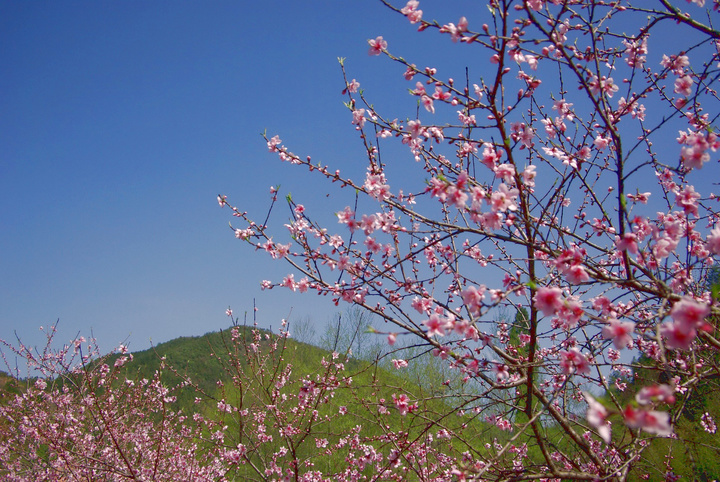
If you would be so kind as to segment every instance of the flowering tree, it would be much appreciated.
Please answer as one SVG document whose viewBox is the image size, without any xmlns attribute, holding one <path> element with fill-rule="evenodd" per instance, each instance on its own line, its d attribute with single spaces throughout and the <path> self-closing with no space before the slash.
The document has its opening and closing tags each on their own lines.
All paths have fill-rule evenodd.
<svg viewBox="0 0 720 482">
<path fill-rule="evenodd" d="M 459 432 L 450 435 L 464 447 L 463 455 L 446 459 L 443 469 L 461 479 L 624 479 L 632 472 L 651 438 L 678 436 L 673 429 L 696 391 L 718 374 L 718 302 L 708 278 L 720 249 L 720 221 L 714 189 L 720 177 L 716 152 L 720 144 L 717 134 L 720 32 L 713 28 L 720 3 L 701 0 L 640 2 L 569 0 L 489 0 L 486 18 L 459 19 L 456 24 L 427 21 L 416 0 L 399 7 L 382 1 L 424 32 L 435 31 L 469 51 L 458 55 L 461 63 L 474 58 L 489 66 L 479 76 L 470 65 L 464 80 L 449 78 L 433 67 L 419 67 L 402 57 L 381 36 L 369 41 L 369 54 L 387 57 L 397 67 L 418 103 L 418 111 L 391 115 L 374 109 L 358 81 L 345 75 L 346 105 L 367 157 L 365 180 L 358 182 L 332 168 L 291 152 L 277 135 L 267 139 L 268 146 L 281 160 L 307 169 L 348 193 L 351 201 L 337 207 L 338 227 L 322 226 L 311 211 L 291 199 L 290 240 L 284 245 L 278 233 L 219 196 L 220 206 L 229 206 L 242 223 L 233 227 L 236 237 L 294 267 L 283 280 L 263 281 L 263 287 L 310 291 L 365 308 L 384 320 L 388 345 L 410 337 L 463 376 L 446 399 L 446 415 L 473 412 L 508 434 L 487 445 Z M 392 397 L 399 413 L 409 417 L 424 403 L 399 392 Z M 384 146 L 395 141 L 407 146 L 407 156 L 386 155 Z M 640 372 L 661 373 L 653 380 L 627 385 Z M 498 322 L 499 312 L 517 313 L 513 321 Z M 705 413 L 702 428 L 714 431 L 711 413 Z"/>
<path fill-rule="evenodd" d="M 161 372 L 157 371 L 151 379 L 134 380 L 122 368 L 133 359 L 123 345 L 113 357 L 100 357 L 95 342 L 81 337 L 59 349 L 51 349 L 55 330 L 54 326 L 48 333 L 47 345 L 39 353 L 21 344 L 16 347 L 3 342 L 18 357 L 26 360 L 28 369 L 39 376 L 27 380 L 27 386 L 0 406 L 0 476 L 8 481 L 153 480 L 163 481 L 184 480 L 212 481 L 221 479 L 228 470 L 224 460 L 226 453 L 222 446 L 207 440 L 213 432 L 222 433 L 222 426 L 201 416 L 190 418 L 173 407 L 177 392 L 182 386 L 169 386 L 161 381 Z"/>
<path fill-rule="evenodd" d="M 485 68 L 479 76 L 471 64 L 460 82 L 431 67 L 418 67 L 398 55 L 381 36 L 369 41 L 369 55 L 385 56 L 409 84 L 417 108 L 396 118 L 374 108 L 342 64 L 349 124 L 357 131 L 365 156 L 363 182 L 290 151 L 277 136 L 265 139 L 271 152 L 346 192 L 349 202 L 337 205 L 338 226 L 322 226 L 319 215 L 288 197 L 291 220 L 278 231 L 230 204 L 226 196 L 219 197 L 241 224 L 232 228 L 236 237 L 293 267 L 284 280 L 262 281 L 264 288 L 316 293 L 366 310 L 386 322 L 374 328 L 388 344 L 388 366 L 401 375 L 382 375 L 382 369 L 337 353 L 318 355 L 314 371 L 288 364 L 291 350 L 312 360 L 311 350 L 294 345 L 284 324 L 279 336 L 235 325 L 212 353 L 225 370 L 215 389 L 207 390 L 170 366 L 179 384 L 169 384 L 160 372 L 140 380 L 130 374 L 131 356 L 123 351 L 104 358 L 81 339 L 57 351 L 4 344 L 41 375 L 0 405 L 0 476 L 8 480 L 513 480 L 622 480 L 663 476 L 673 481 L 672 440 L 694 444 L 690 430 L 714 434 L 718 406 L 704 404 L 720 375 L 719 306 L 715 257 L 720 255 L 720 216 L 717 209 L 718 149 L 720 34 L 713 26 L 720 2 L 692 1 L 489 0 L 487 17 L 446 23 L 425 20 L 416 0 L 397 6 L 381 1 L 428 35 L 433 31 L 473 51 L 460 59 L 479 59 Z M 413 384 L 401 376 L 424 352 L 439 379 Z M 198 407 L 192 416 L 177 408 L 177 393 L 194 388 Z M 667 458 L 651 468 L 643 460 L 657 446 L 668 447 Z"/>
</svg>

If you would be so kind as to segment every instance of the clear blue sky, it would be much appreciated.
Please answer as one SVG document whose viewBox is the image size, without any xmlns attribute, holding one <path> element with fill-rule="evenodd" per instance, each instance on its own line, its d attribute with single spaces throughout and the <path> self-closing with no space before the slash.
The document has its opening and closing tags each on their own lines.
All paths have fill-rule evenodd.
<svg viewBox="0 0 720 482">
<path fill-rule="evenodd" d="M 337 57 L 346 57 L 348 69 L 375 102 L 391 107 L 398 102 L 406 109 L 397 115 L 412 115 L 414 100 L 406 95 L 400 67 L 382 58 L 367 56 L 367 39 L 383 34 L 393 51 L 421 64 L 441 66 L 466 47 L 432 33 L 417 34 L 406 19 L 373 0 L 321 1 L 144 2 L 74 1 L 0 2 L 0 338 L 13 339 L 15 332 L 30 343 L 39 343 L 38 327 L 60 320 L 60 341 L 93 333 L 106 350 L 127 339 L 135 350 L 179 336 L 196 335 L 228 326 L 224 311 L 230 304 L 237 314 L 250 309 L 256 297 L 262 326 L 278 326 L 280 318 L 312 316 L 320 330 L 336 309 L 329 300 L 279 291 L 261 292 L 258 285 L 263 278 L 278 280 L 288 269 L 236 241 L 228 227 L 229 212 L 218 207 L 215 197 L 221 192 L 243 208 L 261 214 L 267 203 L 269 186 L 280 184 L 302 203 L 323 203 L 333 187 L 312 184 L 302 171 L 280 163 L 268 151 L 259 133 L 279 134 L 292 150 L 341 168 L 362 164 L 363 152 L 340 94 L 343 86 Z M 424 1 L 425 17 L 456 23 L 460 13 L 482 15 L 482 2 Z M 345 206 L 340 199 L 338 205 L 326 204 L 330 213 Z"/>
</svg>

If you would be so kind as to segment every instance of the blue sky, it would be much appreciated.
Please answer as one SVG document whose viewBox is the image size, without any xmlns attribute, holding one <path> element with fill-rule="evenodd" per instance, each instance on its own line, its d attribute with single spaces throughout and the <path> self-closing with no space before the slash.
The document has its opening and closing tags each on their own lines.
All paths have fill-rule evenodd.
<svg viewBox="0 0 720 482">
<path fill-rule="evenodd" d="M 43 340 L 37 329 L 59 320 L 60 340 L 68 340 L 77 333 L 95 335 L 105 350 L 127 340 L 135 350 L 182 335 L 196 335 L 228 326 L 224 311 L 230 304 L 237 314 L 250 309 L 256 297 L 262 326 L 278 326 L 280 318 L 312 317 L 320 330 L 336 309 L 329 301 L 275 290 L 261 293 L 258 285 L 263 277 L 278 280 L 288 269 L 239 243 L 228 229 L 229 211 L 218 208 L 215 195 L 222 193 L 241 208 L 261 214 L 267 205 L 269 186 L 280 184 L 302 203 L 324 203 L 332 188 L 320 184 L 270 155 L 259 133 L 279 134 L 292 150 L 342 168 L 362 164 L 363 152 L 340 94 L 343 85 L 337 57 L 347 57 L 347 68 L 378 105 L 415 109 L 401 78 L 402 69 L 385 59 L 367 56 L 367 39 L 383 34 L 395 52 L 427 65 L 441 65 L 465 47 L 431 33 L 417 34 L 406 19 L 373 0 L 333 1 L 138 2 L 0 2 L 0 292 L 0 338 L 14 339 L 14 332 L 32 344 Z M 482 3 L 425 1 L 426 17 L 454 23 L 461 12 L 470 18 Z M 345 206 L 340 200 L 328 214 Z"/>
</svg>

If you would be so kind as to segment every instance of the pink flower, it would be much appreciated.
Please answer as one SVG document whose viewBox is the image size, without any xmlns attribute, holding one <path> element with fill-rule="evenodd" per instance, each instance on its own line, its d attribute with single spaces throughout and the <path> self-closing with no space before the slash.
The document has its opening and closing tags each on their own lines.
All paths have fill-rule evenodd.
<svg viewBox="0 0 720 482">
<path fill-rule="evenodd" d="M 496 178 L 501 178 L 506 183 L 510 184 L 514 183 L 515 169 L 514 165 L 507 163 L 502 164 L 498 165 L 494 168 Z"/>
<path fill-rule="evenodd" d="M 309 280 L 307 277 L 303 277 L 297 284 L 297 288 L 300 293 L 304 293 L 307 292 L 310 285 Z"/>
<path fill-rule="evenodd" d="M 693 341 L 696 337 L 697 333 L 694 327 L 688 327 L 680 325 L 676 323 L 664 322 L 661 327 L 661 333 L 666 339 L 666 345 L 669 347 L 674 349 L 689 350 Z"/>
<path fill-rule="evenodd" d="M 440 30 L 441 33 L 451 33 L 451 41 L 456 42 L 461 38 L 463 32 L 467 31 L 468 27 L 468 22 L 465 17 L 461 17 L 459 21 L 457 27 L 455 24 L 451 23 L 444 25 Z"/>
<path fill-rule="evenodd" d="M 586 357 L 580 352 L 578 348 L 573 348 L 567 351 L 560 351 L 560 356 L 561 358 L 560 365 L 566 375 L 568 375 L 576 372 L 579 374 L 590 374 L 590 364 Z"/>
<path fill-rule="evenodd" d="M 584 267 L 580 265 L 574 265 L 564 272 L 566 278 L 571 284 L 578 285 L 587 281 L 591 278 L 587 273 Z"/>
<path fill-rule="evenodd" d="M 706 241 L 707 245 L 707 249 L 714 254 L 720 255 L 720 224 L 716 224 L 708 236 Z"/>
<path fill-rule="evenodd" d="M 692 87 L 694 83 L 693 79 L 688 75 L 679 78 L 675 80 L 674 85 L 674 92 L 682 95 L 686 97 L 690 96 L 692 93 Z"/>
<path fill-rule="evenodd" d="M 394 359 L 393 358 L 392 363 L 395 369 L 399 369 L 404 368 L 408 366 L 408 362 L 406 360 L 400 359 Z"/>
<path fill-rule="evenodd" d="M 339 223 L 346 224 L 355 218 L 354 217 L 355 214 L 348 205 L 343 211 L 337 213 L 338 221 Z"/>
<path fill-rule="evenodd" d="M 388 343 L 391 347 L 392 346 L 395 344 L 397 337 L 397 333 L 390 333 L 387 338 Z"/>
<path fill-rule="evenodd" d="M 393 393 L 392 397 L 395 405 L 401 415 L 403 416 L 417 408 L 416 404 L 411 405 L 410 400 L 408 396 L 404 394 L 397 396 Z"/>
<path fill-rule="evenodd" d="M 608 415 L 607 409 L 593 398 L 590 394 L 583 392 L 583 394 L 588 404 L 588 410 L 586 416 L 589 424 L 595 428 L 600 436 L 606 443 L 610 443 L 611 437 L 611 431 L 610 424 L 607 419 Z"/>
<path fill-rule="evenodd" d="M 672 404 L 675 402 L 674 389 L 671 385 L 663 384 L 655 385 L 644 387 L 636 394 L 636 401 L 642 405 L 646 405 L 654 403 L 661 402 Z"/>
<path fill-rule="evenodd" d="M 577 326 L 578 323 L 584 312 L 579 302 L 572 299 L 566 299 L 559 308 L 556 313 L 564 328 L 569 330 Z"/>
<path fill-rule="evenodd" d="M 627 251 L 633 254 L 638 254 L 639 250 L 637 239 L 637 235 L 634 233 L 625 233 L 622 238 L 616 236 L 616 245 L 619 251 Z"/>
<path fill-rule="evenodd" d="M 358 126 L 358 128 L 362 128 L 364 126 L 365 120 L 365 110 L 366 109 L 363 108 L 356 110 L 355 109 L 352 113 L 353 117 L 352 124 L 354 124 Z"/>
<path fill-rule="evenodd" d="M 527 0 L 527 4 L 529 8 L 535 11 L 539 11 L 543 8 L 545 0 Z"/>
<path fill-rule="evenodd" d="M 433 313 L 428 320 L 423 321 L 423 323 L 428 329 L 427 336 L 431 336 L 436 335 L 441 336 L 445 336 L 446 321 L 442 319 L 437 313 Z"/>
<path fill-rule="evenodd" d="M 606 148 L 609 144 L 611 140 L 603 135 L 599 135 L 595 138 L 594 142 L 594 146 L 595 145 L 597 149 L 601 150 Z"/>
<path fill-rule="evenodd" d="M 406 5 L 406 6 L 401 9 L 401 13 L 405 15 L 409 20 L 411 24 L 416 24 L 421 20 L 422 16 L 422 10 L 418 10 L 419 0 L 409 0 Z"/>
<path fill-rule="evenodd" d="M 269 150 L 273 152 L 275 152 L 279 149 L 276 147 L 282 143 L 282 142 L 278 135 L 274 135 L 268 142 L 267 145 Z"/>
<path fill-rule="evenodd" d="M 425 109 L 429 112 L 434 114 L 435 113 L 434 102 L 432 98 L 427 95 L 422 95 L 421 97 L 421 101 Z"/>
<path fill-rule="evenodd" d="M 387 47 L 387 43 L 382 36 L 379 36 L 374 39 L 367 40 L 370 46 L 369 55 L 380 55 Z"/>
<path fill-rule="evenodd" d="M 686 187 L 676 195 L 676 204 L 683 208 L 685 215 L 692 214 L 698 217 L 698 209 L 697 200 L 700 199 L 700 194 L 697 193 L 692 185 Z"/>
<path fill-rule="evenodd" d="M 701 417 L 701 422 L 700 420 L 701 425 L 705 431 L 711 434 L 715 434 L 717 430 L 717 426 L 712 416 L 706 411 Z"/>
<path fill-rule="evenodd" d="M 483 143 L 483 158 L 481 162 L 487 166 L 490 169 L 494 170 L 497 162 L 501 156 L 495 149 L 493 145 L 489 143 Z"/>
<path fill-rule="evenodd" d="M 517 210 L 516 198 L 519 194 L 519 190 L 515 188 L 508 188 L 507 183 L 500 183 L 497 190 L 491 194 L 490 205 L 493 212 L 505 212 L 506 210 L 515 211 Z"/>
<path fill-rule="evenodd" d="M 522 174 L 523 181 L 526 186 L 530 188 L 535 187 L 536 169 L 536 165 L 530 165 L 525 168 Z"/>
<path fill-rule="evenodd" d="M 555 314 L 563 305 L 562 290 L 559 288 L 540 287 L 534 297 L 535 306 L 538 310 L 542 311 L 545 316 L 550 316 Z"/>
<path fill-rule="evenodd" d="M 673 319 L 675 323 L 687 327 L 700 328 L 704 323 L 705 318 L 710 314 L 710 308 L 704 303 L 699 302 L 688 296 L 684 296 L 680 301 L 676 302 L 671 311 L 670 315 Z"/>
<path fill-rule="evenodd" d="M 670 418 L 667 412 L 652 411 L 637 409 L 629 405 L 623 410 L 623 414 L 626 425 L 632 428 L 639 428 L 649 433 L 653 433 L 660 436 L 668 436 L 672 434 L 672 428 L 670 424 Z"/>
<path fill-rule="evenodd" d="M 428 313 L 432 308 L 433 300 L 430 298 L 420 297 L 416 297 L 412 300 L 411 305 L 414 309 L 420 313 Z"/>
<path fill-rule="evenodd" d="M 289 274 L 283 279 L 282 286 L 289 288 L 291 291 L 295 291 L 297 287 L 296 288 L 296 284 L 294 281 L 294 274 Z"/>
<path fill-rule="evenodd" d="M 614 318 L 610 318 L 607 326 L 603 327 L 602 332 L 604 339 L 611 339 L 616 349 L 621 349 L 625 348 L 632 343 L 632 335 L 634 331 L 635 325 L 633 322 L 622 322 Z"/>
<path fill-rule="evenodd" d="M 480 314 L 486 289 L 485 285 L 481 285 L 477 288 L 474 286 L 469 286 L 462 291 L 461 294 L 463 302 L 470 312 L 472 314 L 476 316 Z"/>
</svg>

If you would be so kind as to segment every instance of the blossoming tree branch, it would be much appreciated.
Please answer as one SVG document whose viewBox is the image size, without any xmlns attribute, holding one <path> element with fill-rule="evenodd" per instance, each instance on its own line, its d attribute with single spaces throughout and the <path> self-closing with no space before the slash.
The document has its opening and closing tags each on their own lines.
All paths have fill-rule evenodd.
<svg viewBox="0 0 720 482">
<path fill-rule="evenodd" d="M 358 197 L 354 204 L 337 208 L 338 226 L 321 226 L 299 201 L 290 199 L 291 215 L 285 235 L 234 207 L 234 214 L 247 222 L 234 228 L 236 236 L 294 268 L 283 280 L 263 281 L 263 286 L 331 296 L 337 303 L 357 304 L 383 318 L 388 345 L 403 337 L 422 344 L 463 375 L 462 382 L 474 388 L 453 398 L 454 410 L 471 408 L 520 435 L 497 448 L 495 456 L 475 457 L 453 468 L 459 477 L 502 478 L 519 469 L 518 479 L 542 477 L 577 479 L 625 477 L 650 437 L 673 437 L 673 426 L 693 390 L 718 373 L 718 302 L 709 279 L 720 251 L 717 185 L 720 178 L 717 129 L 720 33 L 713 27 L 719 2 L 602 2 L 553 0 L 489 1 L 487 16 L 444 24 L 425 20 L 417 0 L 400 7 L 384 2 L 426 35 L 439 34 L 438 41 L 459 42 L 458 63 L 478 61 L 487 66 L 460 79 L 446 77 L 440 69 L 412 64 L 380 36 L 369 41 L 369 55 L 384 56 L 405 80 L 419 110 L 392 114 L 374 109 L 368 92 L 343 68 L 348 121 L 357 131 L 366 156 L 366 178 L 354 180 L 285 146 L 277 135 L 267 139 L 269 149 L 283 161 L 308 170 Z M 507 468 L 500 455 L 521 443 L 538 444 L 543 462 Z M 664 372 L 663 383 L 629 386 L 621 380 L 642 368 Z M 562 453 L 548 437 L 549 427 L 560 427 L 573 450 Z M 388 143 L 403 143 L 408 152 L 403 156 L 383 154 Z M 518 314 L 513 322 L 496 322 L 502 309 Z M 405 416 L 413 407 L 405 398 L 395 407 Z M 628 390 L 635 395 L 630 401 L 613 395 Z M 576 405 L 585 405 L 584 419 L 576 417 Z M 602 404 L 596 393 L 611 394 Z"/>
</svg>

